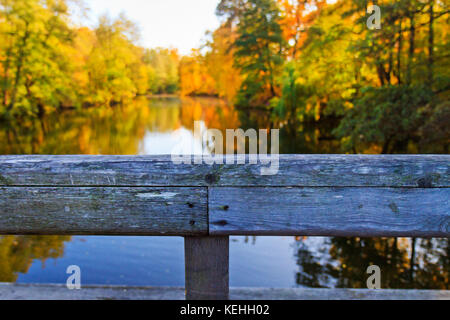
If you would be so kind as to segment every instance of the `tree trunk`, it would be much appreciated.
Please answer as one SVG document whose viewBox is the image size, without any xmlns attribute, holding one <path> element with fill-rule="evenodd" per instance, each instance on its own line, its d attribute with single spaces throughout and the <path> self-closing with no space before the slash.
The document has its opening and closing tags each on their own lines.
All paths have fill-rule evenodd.
<svg viewBox="0 0 450 320">
<path fill-rule="evenodd" d="M 415 46 L 415 16 L 414 12 L 410 12 L 410 27 L 409 32 L 410 30 L 409 39 L 409 52 L 408 57 L 406 84 L 411 84 L 412 76 L 412 65 L 414 56 Z"/>
<path fill-rule="evenodd" d="M 399 26 L 399 30 L 397 42 L 397 80 L 399 85 L 402 84 L 401 69 L 401 57 L 403 44 L 402 29 L 402 21 L 400 18 Z"/>
<path fill-rule="evenodd" d="M 29 22 L 25 21 L 25 32 L 22 38 L 22 42 L 19 48 L 16 70 L 16 72 L 14 84 L 11 95 L 11 100 L 8 106 L 7 110 L 10 111 L 14 106 L 17 94 L 18 88 L 21 79 L 23 66 L 25 57 L 25 48 L 27 44 L 27 42 L 30 36 L 29 26 Z"/>
<path fill-rule="evenodd" d="M 433 84 L 433 68 L 434 58 L 433 54 L 434 46 L 434 31 L 433 27 L 434 17 L 434 0 L 430 0 L 429 7 L 429 24 L 428 45 L 428 66 L 427 64 L 428 70 L 428 84 L 430 88 Z"/>
<path fill-rule="evenodd" d="M 387 138 L 383 144 L 381 154 L 388 154 L 389 150 L 390 143 L 392 139 L 390 136 L 389 138 Z"/>
<path fill-rule="evenodd" d="M 415 252 L 416 242 L 416 238 L 412 238 L 411 249 L 410 266 L 410 277 L 411 285 L 414 279 L 414 275 L 415 259 Z"/>
</svg>

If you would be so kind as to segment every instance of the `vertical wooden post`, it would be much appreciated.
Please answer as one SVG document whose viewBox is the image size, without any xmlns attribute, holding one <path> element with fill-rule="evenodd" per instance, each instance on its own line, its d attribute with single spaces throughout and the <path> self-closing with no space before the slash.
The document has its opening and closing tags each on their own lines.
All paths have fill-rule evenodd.
<svg viewBox="0 0 450 320">
<path fill-rule="evenodd" d="M 185 278 L 186 300 L 227 300 L 229 296 L 229 236 L 218 236 L 216 237 L 185 237 Z"/>
</svg>

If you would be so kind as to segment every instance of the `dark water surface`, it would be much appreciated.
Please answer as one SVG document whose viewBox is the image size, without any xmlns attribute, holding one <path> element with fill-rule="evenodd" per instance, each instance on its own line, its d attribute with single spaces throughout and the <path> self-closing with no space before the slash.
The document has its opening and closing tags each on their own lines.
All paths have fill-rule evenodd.
<svg viewBox="0 0 450 320">
<path fill-rule="evenodd" d="M 311 287 L 366 287 L 366 267 L 374 263 L 381 267 L 383 288 L 449 288 L 450 250 L 447 239 L 368 238 L 278 237 L 232 237 L 230 245 L 230 286 Z M 195 151 L 202 150 L 202 142 L 194 139 L 193 131 L 194 121 L 202 121 L 202 126 L 222 130 L 236 128 L 270 128 L 270 115 L 261 111 L 238 111 L 218 100 L 205 98 L 169 99 L 147 99 L 141 98 L 131 105 L 112 108 L 92 109 L 81 112 L 74 110 L 14 124 L 0 124 L 0 154 L 169 154 L 178 144 L 191 144 Z M 79 265 L 82 273 L 82 284 L 111 284 L 184 286 L 184 261 L 183 239 L 178 237 L 24 236 L 0 236 L 0 282 L 45 283 L 65 283 L 67 278 L 66 269 L 69 265 Z M 282 127 L 280 134 L 280 153 L 340 153 L 340 146 L 331 133 L 335 123 L 329 121 L 318 124 L 306 124 L 298 128 Z"/>
</svg>

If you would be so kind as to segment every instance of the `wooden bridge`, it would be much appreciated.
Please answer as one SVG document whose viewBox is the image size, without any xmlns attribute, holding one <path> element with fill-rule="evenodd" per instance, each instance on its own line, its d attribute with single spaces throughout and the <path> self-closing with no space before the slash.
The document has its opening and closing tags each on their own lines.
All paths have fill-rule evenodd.
<svg viewBox="0 0 450 320">
<path fill-rule="evenodd" d="M 450 298 L 450 291 L 416 290 L 316 289 L 258 289 L 228 288 L 229 235 L 276 235 L 392 237 L 450 237 L 450 155 L 280 155 L 278 175 L 260 175 L 260 164 L 196 164 L 174 164 L 169 156 L 0 156 L 0 234 L 109 235 L 180 236 L 185 238 L 186 299 L 262 299 L 399 298 Z M 0 288 L 0 298 L 131 298 L 184 298 L 184 288 L 172 288 L 85 287 L 81 290 L 68 290 L 60 286 L 3 284 Z"/>
</svg>

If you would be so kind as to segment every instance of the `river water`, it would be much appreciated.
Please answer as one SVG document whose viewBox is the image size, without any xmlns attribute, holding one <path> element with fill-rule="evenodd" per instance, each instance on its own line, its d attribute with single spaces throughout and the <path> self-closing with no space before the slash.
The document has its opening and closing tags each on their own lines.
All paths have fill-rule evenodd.
<svg viewBox="0 0 450 320">
<path fill-rule="evenodd" d="M 449 288 L 450 259 L 448 239 L 341 238 L 307 237 L 230 237 L 230 285 L 256 287 L 366 287 L 367 267 L 376 263 L 382 270 L 382 288 Z M 202 127 L 222 130 L 240 128 L 270 128 L 270 116 L 267 112 L 253 110 L 239 111 L 220 100 L 207 98 L 140 98 L 130 105 L 111 108 L 90 109 L 81 111 L 71 110 L 52 114 L 41 119 L 31 119 L 18 123 L 0 124 L 0 154 L 119 154 L 134 155 L 169 154 L 178 144 L 192 145 L 195 152 L 202 151 L 202 143 L 194 138 L 194 121 L 201 121 Z M 0 282 L 41 283 L 65 283 L 67 278 L 66 269 L 69 265 L 79 265 L 82 273 L 82 284 L 102 284 L 184 286 L 184 260 L 183 239 L 179 237 L 22 236 L 0 236 Z M 280 134 L 280 153 L 340 153 L 339 142 L 330 133 L 335 123 L 329 121 L 318 124 L 304 124 L 293 129 L 283 125 Z"/>
</svg>

